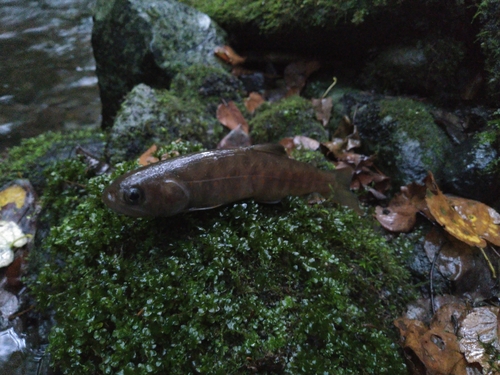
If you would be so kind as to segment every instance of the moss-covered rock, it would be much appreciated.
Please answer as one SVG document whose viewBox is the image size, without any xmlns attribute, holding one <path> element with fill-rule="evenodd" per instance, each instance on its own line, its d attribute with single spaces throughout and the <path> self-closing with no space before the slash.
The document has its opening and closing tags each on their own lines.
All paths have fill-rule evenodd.
<svg viewBox="0 0 500 375">
<path fill-rule="evenodd" d="M 449 38 L 445 39 L 436 38 L 436 39 L 429 38 L 425 40 L 420 40 L 413 45 L 395 46 L 390 47 L 381 52 L 374 60 L 367 65 L 364 72 L 364 84 L 380 92 L 385 91 L 394 94 L 407 94 L 430 95 L 438 96 L 439 100 L 448 99 L 457 100 L 460 96 L 460 86 L 458 78 L 458 72 L 462 65 L 465 53 L 465 46 L 463 42 Z"/>
<path fill-rule="evenodd" d="M 45 169 L 51 165 L 58 161 L 67 159 L 75 156 L 75 147 L 81 146 L 98 157 L 102 156 L 105 143 L 104 135 L 100 132 L 92 129 L 75 131 L 68 134 L 64 134 L 55 132 L 48 132 L 36 137 L 24 139 L 19 146 L 11 148 L 6 158 L 0 161 L 0 186 L 19 178 L 24 178 L 29 180 L 39 193 L 46 184 Z"/>
<path fill-rule="evenodd" d="M 366 95 L 355 95 L 347 94 L 343 100 L 351 117 L 355 114 L 356 124 L 360 133 L 364 154 L 377 154 L 377 164 L 386 175 L 390 176 L 395 186 L 405 185 L 414 181 L 419 182 L 431 171 L 439 178 L 446 160 L 452 148 L 451 142 L 445 133 L 435 122 L 426 105 L 415 100 L 399 98 L 378 98 Z"/>
<path fill-rule="evenodd" d="M 283 138 L 298 135 L 304 135 L 315 139 L 319 141 L 326 141 L 328 136 L 327 132 L 320 122 L 316 119 L 315 114 L 310 101 L 298 96 L 293 96 L 274 103 L 266 103 L 259 107 L 254 118 L 249 121 L 251 138 L 254 143 L 277 142 Z"/>
<path fill-rule="evenodd" d="M 361 23 L 366 15 L 376 13 L 381 9 L 396 5 L 398 1 L 378 0 L 368 2 L 360 0 L 348 1 L 338 0 L 314 1 L 306 0 L 296 1 L 290 0 L 274 1 L 218 0 L 203 1 L 199 0 L 181 0 L 185 3 L 196 8 L 212 17 L 223 26 L 232 29 L 247 25 L 254 25 L 263 33 L 284 31 L 288 28 L 306 30 L 312 27 L 322 27 L 334 25 L 340 21 L 348 20 L 356 24 Z"/>
<path fill-rule="evenodd" d="M 154 143 L 167 143 L 180 138 L 187 140 L 201 143 L 209 148 L 214 148 L 220 138 L 223 129 L 217 121 L 214 115 L 207 113 L 202 103 L 196 100 L 184 100 L 174 95 L 168 90 L 157 90 L 143 84 L 139 84 L 126 97 L 117 116 L 113 127 L 110 132 L 105 154 L 113 164 L 136 158 Z"/>
<path fill-rule="evenodd" d="M 157 87 L 167 88 L 171 80 L 179 71 L 193 64 L 200 64 L 216 66 L 221 64 L 213 54 L 214 48 L 225 43 L 226 34 L 206 15 L 173 0 L 158 1 L 154 0 L 103 0 L 96 3 L 92 41 L 103 108 L 103 127 L 110 127 L 124 97 L 136 84 L 143 83 Z"/>
<path fill-rule="evenodd" d="M 218 67 L 199 65 L 194 65 L 185 69 L 174 77 L 170 87 L 170 91 L 180 98 L 189 101 L 198 100 L 202 102 L 208 112 L 215 117 L 217 106 L 224 100 L 241 102 L 242 98 L 245 94 L 241 81 L 233 75 Z"/>
<path fill-rule="evenodd" d="M 54 308 L 57 324 L 50 336 L 50 350 L 53 360 L 65 374 L 182 374 L 273 373 L 398 374 L 404 372 L 404 365 L 395 344 L 391 321 L 401 307 L 407 292 L 400 289 L 409 281 L 401 258 L 408 248 L 403 242 L 389 243 L 372 229 L 372 223 L 344 209 L 334 209 L 328 203 L 310 207 L 301 198 L 287 199 L 280 205 L 263 205 L 248 201 L 208 211 L 200 211 L 163 219 L 134 219 L 118 215 L 105 208 L 100 199 L 101 192 L 113 177 L 133 167 L 133 162 L 118 167 L 113 176 L 103 176 L 78 182 L 87 190 L 72 213 L 58 222 L 42 245 L 50 259 L 40 263 L 40 276 L 30 284 L 41 309 Z M 75 178 L 75 169 L 84 177 L 85 165 L 75 160 L 52 168 L 51 173 L 59 180 Z M 47 190 L 43 200 L 55 202 L 68 192 L 63 184 Z"/>
</svg>

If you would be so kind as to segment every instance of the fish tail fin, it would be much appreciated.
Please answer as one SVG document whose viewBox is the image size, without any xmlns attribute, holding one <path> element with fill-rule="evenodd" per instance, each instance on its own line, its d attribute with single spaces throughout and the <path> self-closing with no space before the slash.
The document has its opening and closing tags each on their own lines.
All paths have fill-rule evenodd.
<svg viewBox="0 0 500 375">
<path fill-rule="evenodd" d="M 348 207 L 354 210 L 357 214 L 362 215 L 364 214 L 364 211 L 360 208 L 358 199 L 356 195 L 350 190 L 350 186 L 352 178 L 352 170 L 349 168 L 343 168 L 330 172 L 333 176 L 333 182 L 330 187 L 330 190 L 328 195 L 333 201 L 337 203 Z"/>
</svg>

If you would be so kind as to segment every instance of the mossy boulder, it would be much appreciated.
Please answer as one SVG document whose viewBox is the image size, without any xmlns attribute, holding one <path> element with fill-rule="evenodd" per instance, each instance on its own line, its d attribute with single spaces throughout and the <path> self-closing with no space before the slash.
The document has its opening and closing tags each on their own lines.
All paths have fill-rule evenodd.
<svg viewBox="0 0 500 375">
<path fill-rule="evenodd" d="M 215 115 L 207 113 L 203 104 L 195 100 L 184 100 L 176 96 L 168 90 L 154 89 L 141 83 L 128 94 L 117 115 L 113 127 L 110 132 L 106 150 L 106 156 L 112 164 L 136 158 L 154 143 L 168 143 L 179 138 L 200 143 L 209 148 L 214 148 L 220 138 L 223 128 L 216 120 Z"/>
<path fill-rule="evenodd" d="M 180 98 L 187 101 L 192 101 L 196 100 L 201 102 L 206 111 L 216 117 L 217 106 L 224 101 L 232 101 L 241 102 L 246 93 L 240 80 L 225 70 L 219 67 L 200 65 L 192 65 L 176 75 L 173 79 L 170 87 L 170 91 Z"/>
<path fill-rule="evenodd" d="M 277 142 L 283 138 L 298 135 L 304 135 L 315 139 L 319 141 L 325 141 L 328 137 L 327 131 L 317 119 L 311 104 L 311 101 L 298 96 L 293 96 L 274 103 L 266 103 L 259 108 L 254 117 L 249 121 L 250 129 L 250 133 L 253 143 Z"/>
<path fill-rule="evenodd" d="M 427 174 L 431 170 L 438 178 L 442 176 L 442 170 L 446 160 L 452 149 L 451 141 L 444 131 L 435 123 L 428 107 L 419 101 L 403 98 L 383 98 L 361 94 L 346 94 L 342 100 L 349 115 L 355 118 L 362 142 L 363 152 L 368 155 L 377 154 L 377 164 L 386 175 L 390 176 L 395 186 L 405 185 L 414 181 L 419 183 Z"/>
<path fill-rule="evenodd" d="M 226 34 L 207 15 L 185 5 L 172 0 L 159 1 L 155 0 L 100 0 L 96 2 L 92 39 L 92 44 L 96 61 L 96 72 L 98 77 L 103 111 L 103 128 L 111 127 L 115 115 L 124 96 L 137 84 L 142 83 L 167 89 L 171 80 L 178 72 L 193 64 L 201 64 L 215 66 L 220 64 L 213 52 L 215 47 L 226 43 Z"/>
<path fill-rule="evenodd" d="M 86 165 L 77 160 L 67 160 L 49 170 L 55 181 L 45 190 L 44 201 L 50 206 L 73 195 L 78 199 L 69 200 L 71 212 L 57 222 L 32 258 L 40 275 L 29 284 L 38 301 L 38 309 L 54 309 L 57 324 L 50 336 L 50 351 L 55 364 L 66 374 L 94 373 L 135 374 L 228 374 L 272 373 L 399 374 L 405 371 L 391 323 L 404 304 L 408 291 L 404 289 L 409 276 L 404 267 L 404 255 L 410 247 L 402 239 L 390 244 L 372 229 L 372 220 L 362 219 L 349 210 L 332 207 L 328 202 L 310 207 L 302 198 L 285 199 L 280 205 L 263 205 L 248 201 L 212 210 L 182 214 L 171 218 L 135 219 L 115 214 L 104 206 L 100 198 L 103 188 L 116 176 L 135 167 L 134 163 L 121 164 L 113 175 L 88 178 L 85 173 Z M 76 184 L 60 184 L 56 181 L 75 180 Z"/>
<path fill-rule="evenodd" d="M 365 85 L 380 92 L 384 91 L 394 94 L 434 95 L 441 101 L 459 99 L 461 94 L 461 87 L 459 79 L 459 69 L 463 67 L 462 63 L 465 55 L 466 49 L 463 42 L 450 38 L 445 39 L 439 38 L 429 38 L 425 40 L 419 40 L 411 44 L 387 47 L 375 59 L 368 63 L 363 73 Z"/>
<path fill-rule="evenodd" d="M 359 0 L 355 1 L 329 0 L 320 2 L 306 1 L 299 2 L 291 0 L 262 2 L 254 0 L 250 1 L 242 0 L 211 0 L 207 1 L 197 0 L 181 0 L 182 2 L 194 7 L 208 14 L 227 29 L 237 29 L 244 25 L 250 25 L 255 27 L 262 33 L 282 32 L 288 29 L 297 29 L 306 30 L 310 28 L 331 26 L 347 20 L 355 24 L 361 23 L 366 15 L 379 13 L 380 9 L 386 9 L 399 3 L 398 1 L 385 1 L 377 0 L 373 2 L 367 2 Z"/>
</svg>

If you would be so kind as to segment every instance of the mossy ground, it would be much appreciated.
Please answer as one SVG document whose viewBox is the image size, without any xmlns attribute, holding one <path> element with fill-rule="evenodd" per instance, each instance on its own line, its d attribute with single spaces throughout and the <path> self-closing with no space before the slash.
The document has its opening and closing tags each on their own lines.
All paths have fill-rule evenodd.
<svg viewBox="0 0 500 375">
<path fill-rule="evenodd" d="M 136 166 L 131 162 L 121 165 L 112 176 L 87 177 L 85 164 L 76 159 L 62 161 L 48 170 L 49 184 L 43 197 L 45 209 L 67 207 L 61 215 L 52 217 L 51 233 L 31 257 L 33 270 L 37 268 L 38 278 L 30 280 L 29 285 L 38 302 L 38 309 L 54 309 L 57 324 L 50 336 L 50 352 L 55 365 L 67 374 L 140 374 L 251 373 L 256 369 L 263 373 L 399 374 L 405 371 L 391 325 L 391 318 L 399 314 L 408 291 L 403 289 L 409 280 L 402 258 L 408 247 L 402 240 L 391 244 L 373 230 L 371 220 L 361 219 L 350 211 L 333 207 L 328 203 L 309 207 L 302 198 L 287 199 L 277 205 L 263 205 L 248 201 L 212 210 L 179 215 L 172 218 L 134 219 L 118 215 L 103 206 L 100 197 L 102 190 L 114 177 Z M 170 151 L 193 151 L 188 142 L 169 145 Z"/>
</svg>

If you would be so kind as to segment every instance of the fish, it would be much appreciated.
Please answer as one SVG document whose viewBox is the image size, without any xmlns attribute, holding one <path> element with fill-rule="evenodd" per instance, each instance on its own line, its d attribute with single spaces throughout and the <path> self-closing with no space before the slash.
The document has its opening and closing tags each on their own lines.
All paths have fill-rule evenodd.
<svg viewBox="0 0 500 375">
<path fill-rule="evenodd" d="M 182 212 L 210 209 L 238 201 L 249 199 L 264 203 L 276 203 L 286 196 L 300 196 L 312 193 L 318 193 L 354 210 L 359 214 L 363 213 L 359 206 L 357 198 L 349 189 L 351 178 L 351 171 L 347 170 L 322 171 L 309 164 L 289 158 L 283 146 L 276 144 L 264 144 L 234 149 L 203 151 L 168 159 L 133 170 L 115 179 L 102 193 L 102 200 L 106 206 L 118 213 L 134 217 L 149 217 L 172 216 Z"/>
</svg>

